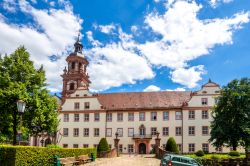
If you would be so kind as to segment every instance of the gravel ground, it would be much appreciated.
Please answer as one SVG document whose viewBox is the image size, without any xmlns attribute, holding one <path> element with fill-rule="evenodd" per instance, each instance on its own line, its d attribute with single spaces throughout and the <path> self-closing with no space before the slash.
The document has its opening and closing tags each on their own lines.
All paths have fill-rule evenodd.
<svg viewBox="0 0 250 166">
<path fill-rule="evenodd" d="M 94 162 L 88 163 L 81 166 L 159 166 L 160 164 L 160 160 L 153 157 L 155 156 L 151 155 L 121 155 L 120 157 L 110 158 L 99 158 Z"/>
</svg>

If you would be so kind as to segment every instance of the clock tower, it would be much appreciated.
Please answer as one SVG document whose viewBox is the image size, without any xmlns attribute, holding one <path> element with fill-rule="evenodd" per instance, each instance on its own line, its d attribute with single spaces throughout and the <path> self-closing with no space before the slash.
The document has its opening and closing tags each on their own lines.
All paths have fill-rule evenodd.
<svg viewBox="0 0 250 166">
<path fill-rule="evenodd" d="M 80 42 L 79 40 L 79 36 L 78 34 L 78 38 L 75 44 L 74 45 L 74 52 L 71 53 L 66 59 L 68 66 L 63 70 L 63 74 L 61 75 L 63 79 L 63 83 L 62 98 L 63 102 L 65 99 L 65 97 L 69 96 L 69 94 L 73 93 L 77 88 L 81 87 L 84 89 L 88 90 L 89 86 L 89 85 L 91 82 L 89 79 L 89 78 L 88 74 L 86 70 L 87 66 L 89 63 L 88 61 L 82 53 L 83 46 Z"/>
</svg>

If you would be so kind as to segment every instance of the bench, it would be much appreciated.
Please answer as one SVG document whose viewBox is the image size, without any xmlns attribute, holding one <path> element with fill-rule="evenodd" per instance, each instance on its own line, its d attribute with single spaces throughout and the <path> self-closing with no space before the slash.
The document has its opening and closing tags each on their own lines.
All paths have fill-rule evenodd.
<svg viewBox="0 0 250 166">
<path fill-rule="evenodd" d="M 79 161 L 76 160 L 75 157 L 70 157 L 66 158 L 59 158 L 61 166 L 72 165 L 79 165 Z"/>
<path fill-rule="evenodd" d="M 83 163 L 87 163 L 91 161 L 91 158 L 87 155 L 81 155 L 77 157 L 76 160 L 79 161 L 79 162 L 85 164 Z"/>
</svg>

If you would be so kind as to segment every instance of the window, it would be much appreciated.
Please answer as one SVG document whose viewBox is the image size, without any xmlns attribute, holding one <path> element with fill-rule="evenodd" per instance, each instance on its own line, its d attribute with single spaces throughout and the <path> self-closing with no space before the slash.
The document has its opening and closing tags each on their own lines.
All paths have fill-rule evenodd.
<svg viewBox="0 0 250 166">
<path fill-rule="evenodd" d="M 68 133 L 69 129 L 67 128 L 63 128 L 63 136 L 66 137 L 68 136 Z"/>
<path fill-rule="evenodd" d="M 107 121 L 110 122 L 112 121 L 112 113 L 107 113 L 106 116 Z"/>
<path fill-rule="evenodd" d="M 177 144 L 177 145 L 179 152 L 182 152 L 182 144 Z"/>
<path fill-rule="evenodd" d="M 70 86 L 69 90 L 74 90 L 74 83 L 70 83 Z"/>
<path fill-rule="evenodd" d="M 222 152 L 223 151 L 222 147 L 219 147 L 214 149 L 218 152 Z"/>
<path fill-rule="evenodd" d="M 100 119 L 100 114 L 98 113 L 94 113 L 94 121 L 99 121 Z"/>
<path fill-rule="evenodd" d="M 202 110 L 202 119 L 208 119 L 208 111 L 206 110 Z"/>
<path fill-rule="evenodd" d="M 89 109 L 90 107 L 90 103 L 88 102 L 84 102 L 84 107 L 85 109 Z"/>
<path fill-rule="evenodd" d="M 195 144 L 191 143 L 193 144 L 188 144 L 189 153 L 190 152 L 195 152 Z"/>
<path fill-rule="evenodd" d="M 128 147 L 128 153 L 133 153 L 134 151 L 134 145 L 133 144 L 129 144 Z"/>
<path fill-rule="evenodd" d="M 94 137 L 99 137 L 99 128 L 94 128 Z"/>
<path fill-rule="evenodd" d="M 139 115 L 139 121 L 145 121 L 145 112 L 140 112 Z"/>
<path fill-rule="evenodd" d="M 162 132 L 163 136 L 168 136 L 169 134 L 169 128 L 167 127 L 163 127 L 163 131 Z"/>
<path fill-rule="evenodd" d="M 208 103 L 208 99 L 206 98 L 202 98 L 201 101 L 202 106 L 203 105 L 207 105 Z"/>
<path fill-rule="evenodd" d="M 119 148 L 119 153 L 122 153 L 123 151 L 123 145 L 121 144 L 119 144 L 118 148 L 119 146 L 118 150 Z"/>
<path fill-rule="evenodd" d="M 73 148 L 78 148 L 78 144 L 73 144 Z"/>
<path fill-rule="evenodd" d="M 128 121 L 134 121 L 134 113 L 128 113 Z"/>
<path fill-rule="evenodd" d="M 95 144 L 93 145 L 95 149 L 96 148 L 98 147 L 98 144 Z"/>
<path fill-rule="evenodd" d="M 207 143 L 203 143 L 202 146 L 202 150 L 205 152 L 209 152 L 209 145 Z"/>
<path fill-rule="evenodd" d="M 202 135 L 208 135 L 209 133 L 209 131 L 208 126 L 202 126 Z"/>
<path fill-rule="evenodd" d="M 194 136 L 195 134 L 195 127 L 193 126 L 189 126 L 188 128 L 188 132 L 189 136 Z"/>
<path fill-rule="evenodd" d="M 75 62 L 72 62 L 71 69 L 75 69 Z"/>
<path fill-rule="evenodd" d="M 181 111 L 176 111 L 175 114 L 175 119 L 177 120 L 181 120 L 182 119 L 182 115 Z"/>
<path fill-rule="evenodd" d="M 169 112 L 163 112 L 163 119 L 164 121 L 169 120 Z"/>
<path fill-rule="evenodd" d="M 117 128 L 118 136 L 118 137 L 122 137 L 123 135 L 123 128 Z"/>
<path fill-rule="evenodd" d="M 117 113 L 117 121 L 123 121 L 123 113 Z"/>
<path fill-rule="evenodd" d="M 151 112 L 151 121 L 156 121 L 157 119 L 157 112 Z"/>
<path fill-rule="evenodd" d="M 163 149 L 165 150 L 166 146 L 166 144 L 162 144 Z"/>
<path fill-rule="evenodd" d="M 151 135 L 154 136 L 156 135 L 157 129 L 156 127 L 152 127 L 151 130 Z"/>
<path fill-rule="evenodd" d="M 134 133 L 134 128 L 128 128 L 128 137 L 133 137 Z"/>
<path fill-rule="evenodd" d="M 75 102 L 74 104 L 74 108 L 75 110 L 79 110 L 80 106 L 80 103 L 79 102 Z"/>
<path fill-rule="evenodd" d="M 79 128 L 74 128 L 73 131 L 73 135 L 74 137 L 78 137 L 79 135 Z"/>
<path fill-rule="evenodd" d="M 181 132 L 182 128 L 180 127 L 176 127 L 176 132 L 175 130 L 176 136 L 181 136 L 182 134 L 182 130 Z"/>
<path fill-rule="evenodd" d="M 83 144 L 83 148 L 88 148 L 90 146 L 87 144 Z"/>
<path fill-rule="evenodd" d="M 112 149 L 112 144 L 109 144 L 109 149 Z"/>
<path fill-rule="evenodd" d="M 188 118 L 189 119 L 195 119 L 195 111 L 189 111 Z"/>
<path fill-rule="evenodd" d="M 84 121 L 87 122 L 89 121 L 89 113 L 85 113 L 84 116 Z"/>
<path fill-rule="evenodd" d="M 142 136 L 146 135 L 145 131 L 145 127 L 140 127 L 139 130 L 140 136 Z"/>
<path fill-rule="evenodd" d="M 74 114 L 74 120 L 75 122 L 79 122 L 79 114 Z"/>
<path fill-rule="evenodd" d="M 89 137 L 89 128 L 84 128 L 84 134 L 83 132 L 84 137 Z"/>
<path fill-rule="evenodd" d="M 64 122 L 69 122 L 69 114 L 64 114 Z"/>
<path fill-rule="evenodd" d="M 106 131 L 106 136 L 108 137 L 112 137 L 112 128 L 107 128 Z"/>
<path fill-rule="evenodd" d="M 63 148 L 68 148 L 68 144 L 63 144 Z"/>
</svg>

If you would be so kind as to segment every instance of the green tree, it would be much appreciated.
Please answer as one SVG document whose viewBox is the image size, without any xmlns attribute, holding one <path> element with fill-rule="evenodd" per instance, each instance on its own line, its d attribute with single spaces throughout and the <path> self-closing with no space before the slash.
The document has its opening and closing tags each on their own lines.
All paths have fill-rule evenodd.
<svg viewBox="0 0 250 166">
<path fill-rule="evenodd" d="M 37 133 L 42 131 L 47 132 L 53 132 L 58 124 L 57 115 L 55 111 L 57 108 L 56 101 L 49 94 L 45 87 L 45 80 L 46 82 L 45 73 L 42 66 L 38 69 L 35 68 L 33 62 L 29 59 L 29 54 L 24 47 L 19 47 L 15 52 L 8 56 L 7 55 L 0 59 L 0 124 L 0 134 L 8 137 L 9 138 L 13 137 L 13 144 L 16 144 L 16 140 L 17 128 L 26 127 L 29 134 Z M 17 107 L 16 102 L 21 99 L 26 102 L 26 107 L 25 111 L 22 115 L 23 119 L 21 122 L 21 114 L 17 112 Z"/>
<path fill-rule="evenodd" d="M 109 148 L 109 147 L 108 143 L 106 139 L 107 138 L 101 138 L 101 139 L 98 145 L 97 150 L 99 152 L 103 152 L 111 150 Z"/>
<path fill-rule="evenodd" d="M 171 152 L 178 153 L 179 152 L 175 139 L 172 137 L 170 137 L 167 142 L 166 145 L 165 150 Z"/>
<path fill-rule="evenodd" d="M 233 150 L 236 151 L 236 148 L 240 145 L 247 147 L 250 145 L 250 139 L 249 141 L 250 135 L 249 131 L 250 125 L 250 78 L 243 78 L 239 80 L 233 80 L 227 85 L 222 88 L 220 92 L 222 94 L 218 98 L 218 104 L 214 107 L 213 112 L 213 120 L 211 124 L 211 135 L 210 142 L 217 147 L 223 146 L 224 145 L 233 147 Z"/>
</svg>

